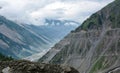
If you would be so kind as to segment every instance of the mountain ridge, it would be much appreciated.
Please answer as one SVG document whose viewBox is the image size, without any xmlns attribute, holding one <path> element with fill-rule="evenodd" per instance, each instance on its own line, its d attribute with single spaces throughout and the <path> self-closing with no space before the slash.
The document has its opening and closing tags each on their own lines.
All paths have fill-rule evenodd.
<svg viewBox="0 0 120 73">
<path fill-rule="evenodd" d="M 1 49 L 1 52 L 4 54 L 10 55 L 15 58 L 20 58 L 22 57 L 32 55 L 30 54 L 35 53 L 39 51 L 40 53 L 40 48 L 45 48 L 45 44 L 49 43 L 44 40 L 44 39 L 37 35 L 33 32 L 20 25 L 19 25 L 14 22 L 9 20 L 2 16 L 0 16 L 0 33 L 1 41 L 0 39 L 1 45 L 0 43 L 1 47 L 0 45 Z M 39 48 L 39 49 L 34 50 L 31 48 Z M 8 51 L 9 49 L 9 53 Z M 23 49 L 23 53 L 22 51 Z M 35 43 L 32 43 L 33 42 Z"/>
<path fill-rule="evenodd" d="M 66 26 L 65 28 L 65 25 L 54 26 L 50 27 L 52 26 L 39 26 L 31 25 L 20 23 L 13 21 L 12 21 L 8 19 L 3 16 L 0 15 L 0 47 L 1 51 L 0 52 L 5 55 L 10 56 L 14 57 L 12 58 L 20 59 L 25 58 L 23 59 L 28 59 L 30 56 L 30 58 L 34 55 L 40 55 L 40 52 L 42 56 L 43 53 L 42 52 L 46 50 L 46 51 L 58 41 L 61 39 L 68 33 L 76 27 L 74 26 Z M 64 30 L 61 30 L 62 29 Z M 50 34 L 51 33 L 53 34 Z"/>
<path fill-rule="evenodd" d="M 56 64 L 63 64 L 72 66 L 76 68 L 81 73 L 119 73 L 120 71 L 119 62 L 120 64 L 120 56 L 119 58 L 120 52 L 120 31 L 120 23 L 119 25 L 120 19 L 119 20 L 120 12 L 120 0 L 115 0 L 114 2 L 110 3 L 110 4 L 99 11 L 95 13 L 89 18 L 80 26 L 75 30 L 70 33 L 63 39 L 59 42 L 39 60 L 41 62 Z"/>
</svg>

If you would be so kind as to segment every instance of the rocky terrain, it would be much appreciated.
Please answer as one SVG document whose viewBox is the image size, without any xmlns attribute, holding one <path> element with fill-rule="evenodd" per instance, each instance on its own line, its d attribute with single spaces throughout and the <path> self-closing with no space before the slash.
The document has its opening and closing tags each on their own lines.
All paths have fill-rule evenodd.
<svg viewBox="0 0 120 73">
<path fill-rule="evenodd" d="M 27 61 L 4 61 L 0 62 L 0 73 L 80 73 L 78 71 L 71 67 L 66 66 L 62 65 L 58 65 L 44 64 L 45 63 L 41 64 L 36 62 L 36 63 L 31 62 Z"/>
<path fill-rule="evenodd" d="M 116 0 L 112 3 L 111 3 L 99 11 L 90 16 L 86 21 L 85 20 L 81 26 L 80 26 L 75 30 L 70 33 L 63 39 L 52 48 L 47 54 L 42 57 L 39 61 L 45 63 L 59 64 L 63 64 L 72 66 L 78 70 L 79 70 L 80 73 L 120 73 L 120 0 Z"/>
</svg>

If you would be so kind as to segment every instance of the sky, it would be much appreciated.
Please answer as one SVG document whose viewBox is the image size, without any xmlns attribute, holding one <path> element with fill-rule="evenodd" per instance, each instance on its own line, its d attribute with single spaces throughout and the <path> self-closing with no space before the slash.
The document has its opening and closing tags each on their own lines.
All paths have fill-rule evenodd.
<svg viewBox="0 0 120 73">
<path fill-rule="evenodd" d="M 75 21 L 81 23 L 92 14 L 99 10 L 105 6 L 109 3 L 115 0 L 0 0 L 0 15 L 4 16 L 9 19 L 15 21 L 28 24 L 40 25 L 44 25 L 44 21 L 45 19 L 49 19 L 66 20 L 70 20 Z"/>
</svg>

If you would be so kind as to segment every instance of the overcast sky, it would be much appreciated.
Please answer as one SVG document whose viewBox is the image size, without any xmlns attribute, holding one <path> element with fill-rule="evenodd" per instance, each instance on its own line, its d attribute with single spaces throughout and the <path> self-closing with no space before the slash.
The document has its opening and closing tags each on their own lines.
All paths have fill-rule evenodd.
<svg viewBox="0 0 120 73">
<path fill-rule="evenodd" d="M 115 0 L 0 0 L 0 7 L 1 5 L 2 9 L 0 9 L 0 15 L 2 15 L 12 20 L 16 20 L 20 22 L 32 24 L 39 25 L 43 25 L 44 19 L 47 18 L 53 19 L 66 20 L 73 20 L 78 22 L 81 23 L 93 13 L 94 13 L 102 8 L 109 3 Z"/>
</svg>

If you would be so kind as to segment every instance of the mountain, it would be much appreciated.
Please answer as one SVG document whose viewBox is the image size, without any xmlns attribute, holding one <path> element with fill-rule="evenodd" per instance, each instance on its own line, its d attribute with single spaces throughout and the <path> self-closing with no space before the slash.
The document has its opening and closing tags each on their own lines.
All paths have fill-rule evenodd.
<svg viewBox="0 0 120 73">
<path fill-rule="evenodd" d="M 38 53 L 44 48 L 45 49 L 47 48 L 46 44 L 50 43 L 45 39 L 38 35 L 34 32 L 31 30 L 26 29 L 25 27 L 21 25 L 9 20 L 2 16 L 0 16 L 0 52 L 6 55 L 11 56 L 15 58 L 21 58 L 29 56 L 33 54 Z"/>
<path fill-rule="evenodd" d="M 52 46 L 51 50 L 46 53 L 39 61 L 40 62 L 56 64 L 62 64 L 69 65 L 76 68 L 81 73 L 120 73 L 120 0 L 115 0 L 115 1 L 111 3 L 99 11 L 90 16 L 87 20 L 83 22 L 81 26 L 80 26 L 75 30 L 70 33 L 63 39 L 53 47 Z"/>
<path fill-rule="evenodd" d="M 77 70 L 71 67 L 62 65 L 58 65 L 46 64 L 34 62 L 24 61 L 0 61 L 0 73 L 79 73 Z"/>
<path fill-rule="evenodd" d="M 30 26 L 26 25 L 28 26 L 25 25 L 27 28 L 35 32 L 37 32 L 37 35 L 38 33 L 41 37 L 43 35 L 44 38 L 48 40 L 49 40 L 49 42 L 53 44 L 54 42 L 54 44 L 64 37 L 65 36 L 72 30 L 73 30 L 79 25 L 80 25 L 78 22 L 66 20 L 62 20 L 50 19 L 45 19 L 45 21 L 44 25 L 40 26 L 28 25 Z"/>
<path fill-rule="evenodd" d="M 43 50 L 42 52 L 35 54 L 34 54 L 31 56 L 26 57 L 25 59 L 33 61 L 36 61 L 42 56 L 53 46 L 54 46 L 54 44 L 58 42 L 62 39 L 64 38 L 62 37 L 65 37 L 70 31 L 75 29 L 75 28 L 80 24 L 74 21 L 63 20 L 59 20 L 53 19 L 55 20 L 51 19 L 46 19 L 44 25 L 40 26 L 30 25 L 22 25 L 29 30 L 31 30 L 36 33 L 36 34 L 40 36 L 49 42 L 49 43 L 45 45 L 49 48 L 47 50 Z"/>
<path fill-rule="evenodd" d="M 50 26 L 38 26 L 32 25 L 22 24 L 9 20 L 3 16 L 0 16 L 0 53 L 1 53 L 7 56 L 12 56 L 14 58 L 19 59 L 29 57 L 35 54 L 39 54 L 40 55 L 45 54 L 41 52 L 48 50 L 54 43 L 55 43 L 61 39 L 68 33 L 73 29 L 76 27 L 72 26 L 66 26 L 65 28 L 65 25 L 61 25 L 57 26 L 58 25 Z M 39 57 L 40 59 L 40 56 Z"/>
<path fill-rule="evenodd" d="M 62 26 L 67 25 L 75 25 L 73 26 L 78 25 L 81 23 L 79 23 L 74 21 L 68 20 L 63 20 L 51 19 L 45 19 L 45 24 L 48 25 L 54 26 L 55 25 L 59 26 L 64 25 Z"/>
</svg>

